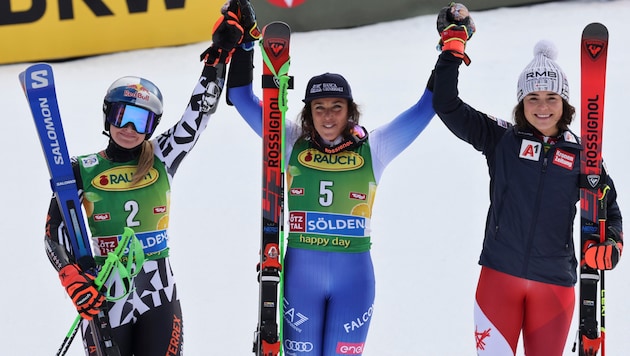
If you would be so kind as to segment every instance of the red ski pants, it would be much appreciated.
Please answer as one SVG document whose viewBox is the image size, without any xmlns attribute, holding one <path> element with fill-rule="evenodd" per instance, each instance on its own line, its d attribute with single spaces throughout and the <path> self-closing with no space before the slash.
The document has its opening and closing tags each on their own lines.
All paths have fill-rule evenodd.
<svg viewBox="0 0 630 356">
<path fill-rule="evenodd" d="M 477 287 L 475 309 L 475 336 L 478 356 L 498 356 L 515 355 L 520 334 L 522 331 L 525 356 L 562 356 L 571 323 L 575 301 L 574 287 L 568 287 L 538 282 L 512 276 L 486 267 L 482 267 Z"/>
</svg>

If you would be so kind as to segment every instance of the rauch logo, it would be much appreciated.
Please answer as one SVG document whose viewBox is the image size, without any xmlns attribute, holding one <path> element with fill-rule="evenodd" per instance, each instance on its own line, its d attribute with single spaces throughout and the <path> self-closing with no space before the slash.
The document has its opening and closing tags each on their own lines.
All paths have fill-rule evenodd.
<svg viewBox="0 0 630 356">
<path fill-rule="evenodd" d="M 156 182 L 159 177 L 159 173 L 155 168 L 151 168 L 142 181 L 135 185 L 131 185 L 136 166 L 127 165 L 113 168 L 103 172 L 92 180 L 92 185 L 98 189 L 106 191 L 124 191 L 142 188 L 150 185 Z"/>
<path fill-rule="evenodd" d="M 359 169 L 364 165 L 364 160 L 362 156 L 354 152 L 347 151 L 334 154 L 326 154 L 314 149 L 307 149 L 299 153 L 298 160 L 301 164 L 307 167 L 319 170 L 328 171 L 347 171 Z"/>
</svg>

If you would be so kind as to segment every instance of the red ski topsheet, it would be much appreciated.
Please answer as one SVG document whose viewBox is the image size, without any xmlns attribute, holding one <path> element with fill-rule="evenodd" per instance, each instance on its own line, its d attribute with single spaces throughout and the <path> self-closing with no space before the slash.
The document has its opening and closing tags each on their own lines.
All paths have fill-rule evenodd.
<svg viewBox="0 0 630 356">
<path fill-rule="evenodd" d="M 287 25 L 281 22 L 273 22 L 263 28 L 263 47 L 273 67 L 273 70 L 263 64 L 263 217 L 278 224 L 282 214 L 283 185 L 282 148 L 283 121 L 279 103 L 279 96 L 278 79 L 274 76 L 289 59 L 289 51 L 290 29 Z"/>
<path fill-rule="evenodd" d="M 581 190 L 581 205 L 582 217 L 594 222 L 598 221 L 597 212 L 598 188 L 601 180 L 602 162 L 602 146 L 604 111 L 604 103 L 606 72 L 606 64 L 608 44 L 608 31 L 604 25 L 597 23 L 591 23 L 584 29 L 581 50 L 581 138 L 584 149 L 581 160 L 581 173 L 586 176 L 587 187 Z"/>
</svg>

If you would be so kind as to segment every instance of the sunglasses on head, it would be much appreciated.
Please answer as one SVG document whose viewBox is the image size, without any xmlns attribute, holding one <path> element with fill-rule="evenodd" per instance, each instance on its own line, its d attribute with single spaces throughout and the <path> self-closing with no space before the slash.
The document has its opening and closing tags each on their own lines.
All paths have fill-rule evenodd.
<svg viewBox="0 0 630 356">
<path fill-rule="evenodd" d="M 129 123 L 133 124 L 135 131 L 141 134 L 152 134 L 159 121 L 159 116 L 152 112 L 143 108 L 124 103 L 115 102 L 110 104 L 110 106 L 106 116 L 107 122 L 116 127 L 119 128 L 125 127 Z"/>
</svg>

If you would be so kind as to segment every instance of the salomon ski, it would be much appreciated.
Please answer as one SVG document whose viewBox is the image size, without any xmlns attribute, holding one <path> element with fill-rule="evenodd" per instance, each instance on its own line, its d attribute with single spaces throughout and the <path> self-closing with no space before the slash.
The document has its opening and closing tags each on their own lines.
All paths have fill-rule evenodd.
<svg viewBox="0 0 630 356">
<path fill-rule="evenodd" d="M 52 67 L 44 62 L 28 67 L 24 72 L 20 73 L 20 81 L 26 95 L 37 130 L 42 148 L 49 170 L 51 187 L 62 213 L 73 255 L 79 265 L 90 274 L 97 276 L 89 239 L 80 203 L 78 190 L 67 147 L 56 95 L 55 85 Z M 95 342 L 100 348 L 96 353 L 100 356 L 115 356 L 120 354 L 116 345 L 111 338 L 109 323 L 106 312 L 101 310 L 98 317 L 93 319 L 90 323 Z"/>
<path fill-rule="evenodd" d="M 257 356 L 274 356 L 279 354 L 281 347 L 281 320 L 278 316 L 282 314 L 282 300 L 281 273 L 283 252 L 284 212 L 284 118 L 287 106 L 287 91 L 290 86 L 290 78 L 288 74 L 290 59 L 289 55 L 290 29 L 287 24 L 280 22 L 272 22 L 263 29 L 261 43 L 263 62 L 263 75 L 262 79 L 263 95 L 263 134 L 262 205 L 261 249 L 259 283 L 259 306 L 258 323 L 255 335 L 253 351 Z"/>
<path fill-rule="evenodd" d="M 606 196 L 605 191 L 606 173 L 602 163 L 602 152 L 607 51 L 608 47 L 608 32 L 605 26 L 599 23 L 591 23 L 584 28 L 582 35 L 581 46 L 581 137 L 583 148 L 581 159 L 581 183 L 580 196 L 581 218 L 581 246 L 594 235 L 599 235 L 601 243 L 605 241 L 606 225 Z M 605 301 L 604 272 L 592 269 L 583 264 L 580 269 L 579 322 L 579 356 L 596 356 L 601 349 L 601 355 L 604 356 L 605 324 Z M 600 311 L 598 328 L 598 305 Z"/>
</svg>

